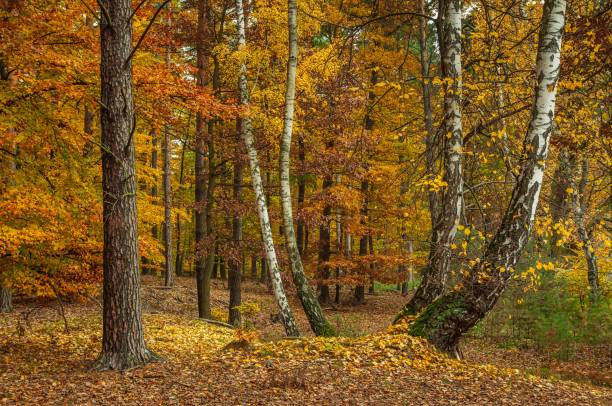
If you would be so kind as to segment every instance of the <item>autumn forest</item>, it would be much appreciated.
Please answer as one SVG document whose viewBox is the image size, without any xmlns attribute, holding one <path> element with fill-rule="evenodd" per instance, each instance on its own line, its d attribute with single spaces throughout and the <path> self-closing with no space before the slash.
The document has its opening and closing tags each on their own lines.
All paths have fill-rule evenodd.
<svg viewBox="0 0 612 406">
<path fill-rule="evenodd" d="M 612 404 L 612 69 L 612 4 L 603 0 L 0 0 L 0 404 L 388 404 L 392 405 L 503 404 Z"/>
</svg>

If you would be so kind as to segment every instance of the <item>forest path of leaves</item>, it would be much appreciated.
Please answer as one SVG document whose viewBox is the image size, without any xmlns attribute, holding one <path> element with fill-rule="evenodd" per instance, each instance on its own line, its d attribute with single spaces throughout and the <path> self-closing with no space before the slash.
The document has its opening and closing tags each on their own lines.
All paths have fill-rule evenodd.
<svg viewBox="0 0 612 406">
<path fill-rule="evenodd" d="M 253 343 L 235 340 L 249 338 L 244 334 L 238 336 L 231 330 L 201 322 L 179 314 L 146 314 L 145 319 L 147 342 L 151 348 L 166 358 L 166 362 L 123 373 L 88 372 L 87 367 L 99 352 L 101 336 L 100 321 L 96 307 L 69 305 L 68 310 L 70 331 L 65 334 L 62 320 L 43 311 L 31 315 L 26 323 L 25 312 L 33 308 L 31 302 L 27 308 L 20 306 L 16 315 L 0 317 L 0 404 L 137 404 L 146 405 L 169 404 L 194 405 L 209 404 L 403 404 L 443 405 L 450 404 L 517 404 L 580 404 L 612 404 L 612 390 L 568 382 L 555 382 L 525 375 L 518 371 L 451 360 L 432 350 L 426 342 L 404 335 L 401 328 L 361 337 L 349 338 L 287 340 Z M 149 300 L 168 292 L 145 287 L 145 308 L 158 313 Z"/>
</svg>

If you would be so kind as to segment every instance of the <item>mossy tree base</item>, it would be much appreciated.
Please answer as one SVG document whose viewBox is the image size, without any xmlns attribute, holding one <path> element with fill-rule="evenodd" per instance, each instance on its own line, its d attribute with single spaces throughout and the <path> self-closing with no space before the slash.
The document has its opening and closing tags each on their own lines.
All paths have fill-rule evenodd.
<svg viewBox="0 0 612 406">
<path fill-rule="evenodd" d="M 452 292 L 439 298 L 426 308 L 409 327 L 409 335 L 422 337 L 428 339 L 437 349 L 450 355 L 458 357 L 458 345 L 460 337 L 477 323 L 487 311 L 479 306 L 475 297 L 469 298 L 465 296 L 465 292 Z"/>
</svg>

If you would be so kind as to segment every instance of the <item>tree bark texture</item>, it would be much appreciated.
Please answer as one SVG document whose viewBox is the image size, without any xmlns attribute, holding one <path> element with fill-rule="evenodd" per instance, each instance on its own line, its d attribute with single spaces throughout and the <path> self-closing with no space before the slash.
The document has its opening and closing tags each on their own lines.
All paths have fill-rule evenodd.
<svg viewBox="0 0 612 406">
<path fill-rule="evenodd" d="M 101 114 L 102 144 L 104 242 L 103 255 L 103 329 L 102 352 L 93 367 L 100 370 L 111 369 L 123 370 L 146 364 L 156 358 L 147 348 L 144 340 L 139 289 L 140 283 L 138 268 L 138 242 L 134 145 L 135 117 L 132 95 L 132 70 L 129 56 L 132 49 L 131 0 L 101 0 L 100 4 L 106 11 L 100 21 L 101 59 Z"/>
<path fill-rule="evenodd" d="M 250 118 L 246 116 L 241 121 L 240 133 L 247 150 L 253 188 L 255 193 L 256 204 L 260 222 L 262 237 L 269 269 L 269 273 L 274 293 L 286 333 L 290 336 L 300 336 L 283 287 L 280 271 L 276 255 L 266 201 L 262 183 L 261 174 Z M 240 63 L 239 84 L 240 104 L 246 108 L 250 103 L 247 76 L 247 69 L 245 61 Z M 246 43 L 244 9 L 242 0 L 236 0 L 236 8 L 238 32 L 238 48 L 244 48 Z"/>
<path fill-rule="evenodd" d="M 202 318 L 209 318 L 210 314 L 209 304 L 207 304 L 205 283 L 207 270 L 206 261 L 206 255 L 204 250 L 206 229 L 205 214 L 206 185 L 204 156 L 206 143 L 205 132 L 206 125 L 202 115 L 199 111 L 196 116 L 195 155 L 195 194 L 194 198 L 195 236 L 195 266 L 198 309 L 198 315 Z M 197 70 L 196 85 L 203 88 L 206 83 L 206 70 L 208 59 L 207 38 L 206 40 L 208 4 L 208 0 L 198 0 L 198 9 L 196 57 Z"/>
<path fill-rule="evenodd" d="M 164 245 L 165 267 L 165 286 L 170 288 L 173 284 L 173 264 L 172 241 L 172 197 L 171 174 L 171 169 L 170 165 L 171 161 L 171 141 L 169 132 L 169 128 L 166 128 L 164 134 L 164 149 L 163 153 L 164 157 L 163 176 L 164 200 Z"/>
<path fill-rule="evenodd" d="M 524 142 L 524 151 L 527 157 L 521 168 L 518 180 L 513 190 L 509 204 L 500 226 L 478 262 L 471 270 L 470 276 L 463 281 L 463 286 L 438 298 L 421 313 L 409 329 L 411 334 L 428 338 L 439 350 L 457 354 L 457 345 L 460 337 L 485 316 L 494 306 L 513 274 L 513 269 L 518 261 L 530 235 L 538 203 L 544 176 L 544 166 L 547 158 L 553 125 L 561 52 L 561 47 L 565 21 L 566 0 L 545 0 L 536 61 L 536 87 L 530 122 Z"/>
<path fill-rule="evenodd" d="M 279 165 L 281 197 L 284 231 L 287 252 L 290 262 L 293 279 L 297 293 L 312 330 L 317 336 L 330 336 L 336 334 L 324 316 L 314 291 L 311 287 L 305 274 L 294 232 L 290 177 L 290 153 L 294 114 L 298 47 L 297 28 L 297 0 L 288 0 L 289 58 L 287 68 L 287 78 L 285 100 L 284 126 L 281 141 Z"/>
<path fill-rule="evenodd" d="M 241 305 L 241 281 L 242 277 L 241 273 L 242 261 L 232 258 L 230 265 L 228 283 L 230 293 L 229 304 L 229 323 L 236 326 L 240 326 L 241 320 L 241 316 L 240 312 L 236 307 Z M 243 201 L 242 194 L 243 166 L 240 155 L 240 150 L 237 145 L 234 162 L 233 189 L 234 204 L 240 206 Z M 234 213 L 232 221 L 232 237 L 235 251 L 234 255 L 236 256 L 241 252 L 242 238 L 242 217 L 239 206 L 238 210 Z M 238 129 L 240 129 L 240 118 L 238 121 Z"/>
<path fill-rule="evenodd" d="M 452 251 L 451 249 L 461 217 L 463 189 L 462 166 L 462 149 L 463 145 L 461 115 L 462 67 L 461 58 L 462 0 L 440 0 L 438 28 L 442 55 L 442 72 L 445 79 L 444 112 L 443 126 L 444 130 L 444 180 L 447 184 L 444 190 L 441 203 L 432 232 L 428 264 L 423 273 L 421 282 L 412 298 L 401 311 L 396 320 L 406 315 L 416 314 L 435 300 L 443 291 L 450 269 Z"/>
</svg>

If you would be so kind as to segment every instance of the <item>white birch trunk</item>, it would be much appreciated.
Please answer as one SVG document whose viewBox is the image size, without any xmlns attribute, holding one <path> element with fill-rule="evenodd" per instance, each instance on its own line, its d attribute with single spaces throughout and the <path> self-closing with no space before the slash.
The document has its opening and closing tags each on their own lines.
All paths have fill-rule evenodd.
<svg viewBox="0 0 612 406">
<path fill-rule="evenodd" d="M 463 281 L 463 288 L 442 296 L 425 309 L 411 326 L 410 334 L 426 337 L 434 343 L 438 349 L 457 354 L 457 345 L 461 336 L 471 328 L 491 310 L 504 290 L 508 281 L 514 275 L 511 271 L 515 266 L 529 238 L 538 204 L 544 175 L 544 166 L 547 158 L 553 126 L 558 77 L 559 73 L 563 32 L 565 23 L 566 0 L 546 0 L 542 17 L 536 65 L 536 76 L 537 80 L 531 117 L 524 143 L 527 157 L 521 168 L 520 174 L 502 223 L 478 264 L 474 266 L 469 277 Z"/>
<path fill-rule="evenodd" d="M 247 152 L 251 174 L 252 183 L 255 194 L 257 209 L 260 221 L 261 232 L 274 294 L 279 308 L 287 335 L 292 336 L 300 336 L 283 287 L 274 245 L 272 232 L 268 212 L 262 181 L 260 168 L 252 130 L 251 119 L 247 116 L 242 119 L 240 129 L 241 136 L 245 144 Z M 250 104 L 246 64 L 243 59 L 240 65 L 239 82 L 240 104 L 245 107 Z M 238 32 L 238 45 L 241 50 L 246 45 L 245 22 L 243 4 L 242 0 L 236 0 L 236 8 Z"/>
<path fill-rule="evenodd" d="M 325 318 L 315 294 L 308 281 L 305 274 L 295 235 L 293 221 L 290 178 L 290 152 L 294 118 L 298 47 L 297 28 L 297 0 L 288 0 L 288 31 L 289 55 L 287 69 L 287 78 L 285 99 L 284 125 L 281 142 L 279 161 L 280 184 L 284 231 L 288 256 L 290 260 L 293 279 L 299 297 L 312 329 L 317 336 L 330 336 L 336 334 Z"/>
<path fill-rule="evenodd" d="M 461 37 L 462 23 L 462 0 L 440 0 L 438 30 L 441 37 L 440 44 L 442 56 L 442 70 L 445 82 L 443 134 L 444 140 L 444 180 L 447 184 L 442 196 L 441 205 L 433 214 L 437 216 L 433 224 L 430 249 L 427 267 L 424 271 L 422 280 L 414 295 L 396 318 L 396 322 L 406 315 L 416 314 L 422 309 L 432 303 L 443 291 L 450 269 L 452 251 L 451 249 L 461 217 L 463 196 L 463 180 L 462 176 L 463 144 L 461 98 L 462 86 Z"/>
</svg>

